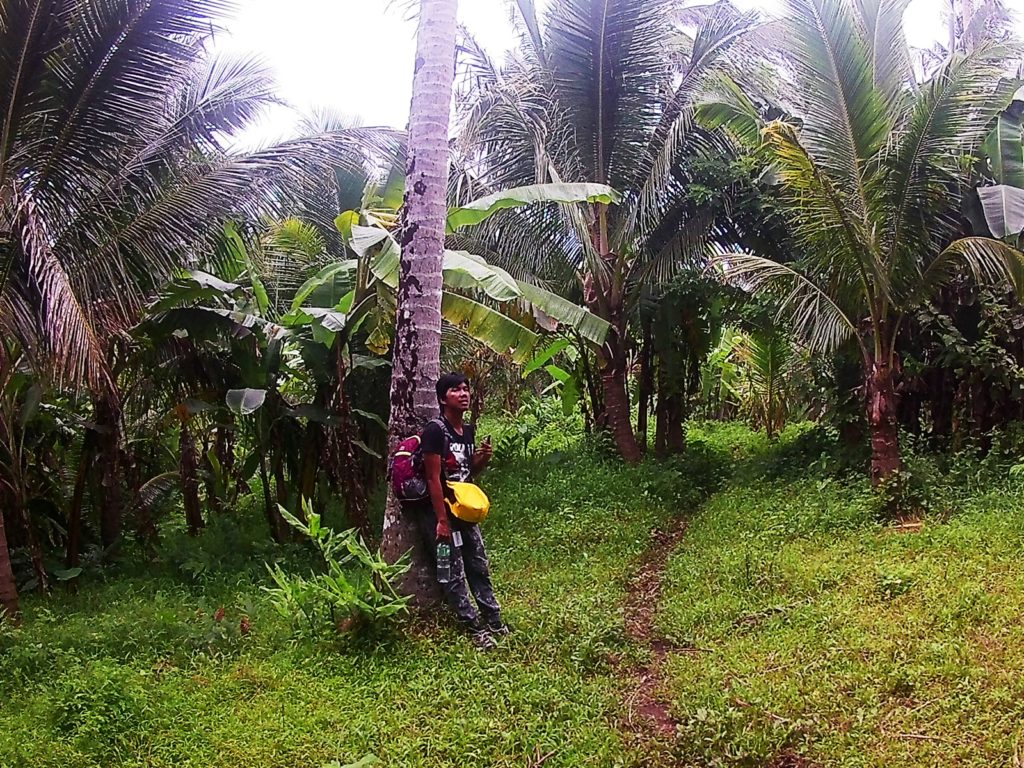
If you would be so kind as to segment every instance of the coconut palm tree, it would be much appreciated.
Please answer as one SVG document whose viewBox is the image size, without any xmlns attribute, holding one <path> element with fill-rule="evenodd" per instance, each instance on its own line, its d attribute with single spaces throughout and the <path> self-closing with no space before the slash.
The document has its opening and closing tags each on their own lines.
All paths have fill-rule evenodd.
<svg viewBox="0 0 1024 768">
<path fill-rule="evenodd" d="M 449 159 L 448 136 L 455 64 L 457 0 L 421 0 L 419 12 L 419 23 L 408 141 L 408 162 L 400 239 L 401 266 L 398 290 L 390 403 L 390 440 L 393 445 L 431 418 L 437 408 L 433 385 L 438 377 L 441 333 L 442 268 L 444 248 Z M 397 502 L 391 499 L 385 513 L 381 551 L 392 560 L 415 545 L 415 532 L 403 522 Z M 416 558 L 408 584 L 414 597 L 424 601 L 436 592 L 423 558 Z"/>
<path fill-rule="evenodd" d="M 209 56 L 202 51 L 226 5 L 219 0 L 4 0 L 0 5 L 0 104 L 4 117 L 0 142 L 0 208 L 2 319 L 5 330 L 17 336 L 36 363 L 65 381 L 88 382 L 97 392 L 111 383 L 104 343 L 109 331 L 132 324 L 153 288 L 162 284 L 210 234 L 212 226 L 230 213 L 255 213 L 304 170 L 311 155 L 329 152 L 329 138 L 313 138 L 252 153 L 226 153 L 225 138 L 274 100 L 271 79 L 258 60 Z"/>
<path fill-rule="evenodd" d="M 597 351 L 607 425 L 623 458 L 638 461 L 642 452 L 632 429 L 627 384 L 627 326 L 644 287 L 671 277 L 682 265 L 703 254 L 713 235 L 713 218 L 690 203 L 684 159 L 698 146 L 707 149 L 716 139 L 694 125 L 692 105 L 710 74 L 723 67 L 728 56 L 742 53 L 744 36 L 755 26 L 755 17 L 739 13 L 726 1 L 693 14 L 678 0 L 553 0 L 541 24 L 530 1 L 516 3 L 523 31 L 523 49 L 504 67 L 496 67 L 479 48 L 467 43 L 472 85 L 462 109 L 462 142 L 480 157 L 479 181 L 497 188 L 540 182 L 588 182 L 608 184 L 624 196 L 621 205 L 593 204 L 566 212 L 546 210 L 519 222 L 496 218 L 490 233 L 493 250 L 504 257 L 499 265 L 550 279 L 555 272 L 569 273 L 572 282 L 563 289 L 580 291 L 591 310 L 614 329 Z"/>
<path fill-rule="evenodd" d="M 124 355 L 117 352 L 116 337 L 136 323 L 148 299 L 182 267 L 191 263 L 229 216 L 253 218 L 284 203 L 300 179 L 338 157 L 351 157 L 359 167 L 365 146 L 374 145 L 381 132 L 359 129 L 321 134 L 252 152 L 230 152 L 227 141 L 275 97 L 267 70 L 255 59 L 208 54 L 211 36 L 229 6 L 221 0 L 0 0 L 0 333 L 16 340 L 36 372 L 47 383 L 89 387 L 103 439 L 100 445 L 102 528 L 106 545 L 120 533 L 119 464 L 122 405 L 117 383 Z"/>
<path fill-rule="evenodd" d="M 980 282 L 1020 286 L 1022 255 L 998 240 L 962 236 L 961 203 L 969 160 L 1010 98 L 1012 87 L 1000 80 L 1002 65 L 1013 50 L 998 42 L 979 43 L 971 52 L 951 58 L 928 82 L 914 83 L 902 29 L 903 0 L 787 0 L 784 35 L 800 126 L 776 121 L 762 127 L 764 146 L 779 173 L 783 204 L 803 255 L 790 264 L 750 254 L 729 255 L 720 262 L 726 275 L 755 290 L 775 291 L 799 333 L 818 349 L 830 349 L 852 338 L 860 351 L 865 381 L 867 415 L 871 430 L 871 477 L 879 484 L 900 470 L 898 420 L 899 343 L 909 317 L 964 269 Z M 747 109 L 744 119 L 732 122 L 747 134 L 755 116 Z M 725 111 L 745 112 L 735 99 Z"/>
</svg>

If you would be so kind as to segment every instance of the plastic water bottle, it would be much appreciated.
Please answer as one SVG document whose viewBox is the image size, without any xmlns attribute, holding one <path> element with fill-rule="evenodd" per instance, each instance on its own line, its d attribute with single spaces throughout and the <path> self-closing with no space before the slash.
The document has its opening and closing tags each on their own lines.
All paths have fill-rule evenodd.
<svg viewBox="0 0 1024 768">
<path fill-rule="evenodd" d="M 437 545 L 436 562 L 437 560 L 437 579 L 439 583 L 445 584 L 450 581 L 451 573 L 451 547 L 447 541 L 441 540 Z"/>
</svg>

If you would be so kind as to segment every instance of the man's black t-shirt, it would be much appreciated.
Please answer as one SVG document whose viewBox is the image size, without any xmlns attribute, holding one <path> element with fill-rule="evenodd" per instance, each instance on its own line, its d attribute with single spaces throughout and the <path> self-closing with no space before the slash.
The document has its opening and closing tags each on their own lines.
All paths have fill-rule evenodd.
<svg viewBox="0 0 1024 768">
<path fill-rule="evenodd" d="M 442 456 L 442 479 L 457 482 L 464 482 L 470 479 L 472 458 L 475 448 L 474 444 L 475 432 L 474 425 L 463 424 L 463 432 L 460 436 L 448 421 L 442 417 L 438 420 L 433 420 L 427 424 L 423 431 L 421 441 L 421 449 L 424 454 L 433 454 Z M 447 456 L 443 455 L 446 435 L 449 448 Z"/>
</svg>

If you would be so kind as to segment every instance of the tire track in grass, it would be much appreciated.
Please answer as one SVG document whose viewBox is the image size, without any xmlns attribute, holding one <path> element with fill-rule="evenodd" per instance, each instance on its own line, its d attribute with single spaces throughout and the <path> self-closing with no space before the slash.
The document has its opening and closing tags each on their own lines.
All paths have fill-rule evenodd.
<svg viewBox="0 0 1024 768">
<path fill-rule="evenodd" d="M 703 649 L 678 646 L 661 636 L 654 623 L 660 604 L 667 560 L 678 548 L 685 537 L 689 521 L 686 517 L 671 522 L 668 527 L 654 532 L 652 544 L 641 558 L 640 565 L 628 585 L 624 611 L 626 634 L 640 650 L 647 651 L 647 661 L 638 664 L 620 667 L 626 683 L 623 699 L 624 709 L 621 719 L 622 727 L 641 745 L 653 742 L 672 744 L 676 740 L 678 723 L 671 713 L 671 703 L 666 697 L 664 669 L 669 653 L 701 652 Z"/>
</svg>

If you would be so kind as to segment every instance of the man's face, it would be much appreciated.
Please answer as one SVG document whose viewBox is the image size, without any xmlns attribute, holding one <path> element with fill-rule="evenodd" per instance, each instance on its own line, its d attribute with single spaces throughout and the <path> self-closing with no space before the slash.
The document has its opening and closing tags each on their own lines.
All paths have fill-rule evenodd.
<svg viewBox="0 0 1024 768">
<path fill-rule="evenodd" d="M 459 411 L 466 412 L 470 406 L 470 389 L 468 383 L 464 382 L 456 387 L 449 388 L 446 393 L 443 405 Z"/>
</svg>

